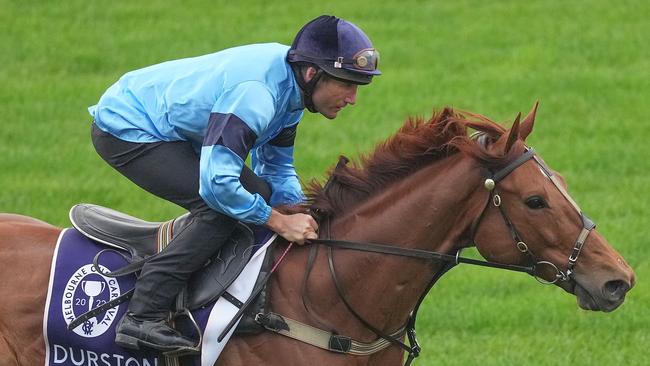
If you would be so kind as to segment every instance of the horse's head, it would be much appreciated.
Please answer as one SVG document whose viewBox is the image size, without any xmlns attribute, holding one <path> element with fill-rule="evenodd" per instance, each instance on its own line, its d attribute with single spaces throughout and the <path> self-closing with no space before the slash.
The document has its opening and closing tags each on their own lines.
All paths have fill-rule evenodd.
<svg viewBox="0 0 650 366">
<path fill-rule="evenodd" d="M 580 307 L 589 310 L 612 311 L 622 303 L 628 290 L 634 286 L 635 274 L 625 261 L 594 228 L 593 224 L 583 213 L 566 191 L 566 185 L 562 177 L 551 169 L 525 145 L 525 140 L 532 131 L 537 104 L 521 124 L 518 117 L 511 129 L 499 136 L 486 136 L 483 142 L 491 153 L 505 156 L 507 161 L 500 167 L 489 169 L 485 186 L 491 197 L 475 228 L 474 237 L 477 248 L 484 257 L 497 262 L 535 266 L 538 278 L 555 284 L 576 296 Z"/>
</svg>

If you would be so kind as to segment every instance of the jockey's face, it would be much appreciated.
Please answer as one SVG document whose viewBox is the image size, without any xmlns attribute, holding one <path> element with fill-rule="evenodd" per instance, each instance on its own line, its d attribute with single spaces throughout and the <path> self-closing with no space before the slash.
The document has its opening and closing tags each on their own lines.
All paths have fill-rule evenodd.
<svg viewBox="0 0 650 366">
<path fill-rule="evenodd" d="M 338 112 L 349 104 L 356 104 L 356 98 L 358 85 L 331 78 L 323 75 L 318 82 L 312 95 L 312 100 L 316 110 L 328 119 L 332 119 L 336 118 Z M 312 67 L 307 70 L 306 80 L 310 80 L 316 72 Z"/>
</svg>

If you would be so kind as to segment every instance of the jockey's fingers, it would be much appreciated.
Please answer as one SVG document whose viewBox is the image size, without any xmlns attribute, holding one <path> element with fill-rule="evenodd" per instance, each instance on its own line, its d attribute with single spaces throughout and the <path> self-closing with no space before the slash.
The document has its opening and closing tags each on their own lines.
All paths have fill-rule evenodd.
<svg viewBox="0 0 650 366">
<path fill-rule="evenodd" d="M 302 238 L 298 238 L 295 240 L 293 240 L 293 242 L 299 245 L 304 245 L 305 243 L 306 238 L 304 237 Z"/>
<path fill-rule="evenodd" d="M 318 236 L 315 232 L 311 231 L 307 231 L 303 236 L 303 237 L 298 240 L 293 241 L 299 245 L 303 245 L 307 242 L 306 241 L 313 239 L 317 239 L 319 237 Z"/>
<path fill-rule="evenodd" d="M 308 218 L 308 222 L 311 227 L 314 231 L 314 232 L 318 230 L 318 224 L 313 217 L 309 216 Z"/>
</svg>

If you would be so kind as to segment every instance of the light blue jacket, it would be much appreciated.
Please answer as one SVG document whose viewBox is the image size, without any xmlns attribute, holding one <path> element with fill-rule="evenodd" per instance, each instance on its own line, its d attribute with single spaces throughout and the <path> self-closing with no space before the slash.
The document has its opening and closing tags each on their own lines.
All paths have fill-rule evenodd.
<svg viewBox="0 0 650 366">
<path fill-rule="evenodd" d="M 274 43 L 241 46 L 202 56 L 166 62 L 127 73 L 108 89 L 96 105 L 90 107 L 89 111 L 99 128 L 123 140 L 133 142 L 190 141 L 200 155 L 200 195 L 210 207 L 244 222 L 263 224 L 268 220 L 272 209 L 259 194 L 252 194 L 245 190 L 239 180 L 243 165 L 250 151 L 252 167 L 256 174 L 269 183 L 272 190 L 271 205 L 300 202 L 304 197 L 293 164 L 293 145 L 291 136 L 303 114 L 304 107 L 296 80 L 286 58 L 289 46 Z"/>
</svg>

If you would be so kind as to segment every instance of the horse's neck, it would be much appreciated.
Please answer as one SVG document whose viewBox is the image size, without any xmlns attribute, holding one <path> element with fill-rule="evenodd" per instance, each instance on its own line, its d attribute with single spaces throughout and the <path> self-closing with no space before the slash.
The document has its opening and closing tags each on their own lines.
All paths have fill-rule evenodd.
<svg viewBox="0 0 650 366">
<path fill-rule="evenodd" d="M 431 165 L 408 177 L 360 205 L 346 214 L 336 218 L 332 223 L 332 237 L 340 239 L 391 244 L 398 246 L 438 251 L 448 251 L 459 244 L 458 237 L 465 232 L 472 220 L 465 214 L 469 211 L 473 211 L 484 202 L 474 198 L 477 194 L 481 195 L 482 191 L 476 189 L 480 183 L 481 173 L 474 161 L 459 153 L 451 157 Z"/>
<path fill-rule="evenodd" d="M 369 200 L 347 214 L 332 221 L 332 236 L 338 239 L 379 243 L 443 252 L 451 252 L 460 245 L 461 236 L 468 233 L 474 211 L 480 206 L 476 187 L 480 182 L 480 173 L 472 160 L 458 154 L 423 169 Z M 354 307 L 380 329 L 391 331 L 402 325 L 432 276 L 434 269 L 439 267 L 421 260 L 378 254 L 341 250 L 334 253 L 337 274 Z M 350 314 L 344 309 L 344 313 L 349 318 Z M 358 324 L 355 320 L 348 324 Z"/>
</svg>

